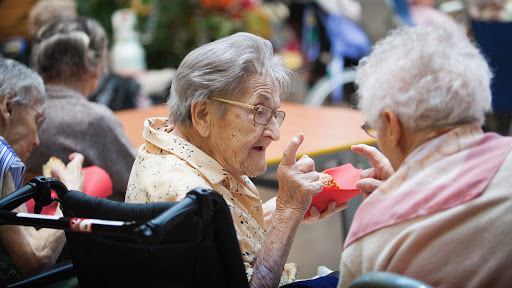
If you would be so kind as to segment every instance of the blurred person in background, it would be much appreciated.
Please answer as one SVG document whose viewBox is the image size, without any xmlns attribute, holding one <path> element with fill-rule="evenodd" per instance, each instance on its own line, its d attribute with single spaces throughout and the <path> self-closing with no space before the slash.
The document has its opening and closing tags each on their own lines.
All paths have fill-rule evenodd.
<svg viewBox="0 0 512 288">
<path fill-rule="evenodd" d="M 85 155 L 84 166 L 96 165 L 105 170 L 112 180 L 113 192 L 111 199 L 123 202 L 131 167 L 135 158 L 135 150 L 124 132 L 122 125 L 110 109 L 104 105 L 92 102 L 87 100 L 87 95 L 96 90 L 100 76 L 106 70 L 107 60 L 107 37 L 104 30 L 98 22 L 92 19 L 84 17 L 59 17 L 41 28 L 33 39 L 32 58 L 35 70 L 39 73 L 45 82 L 48 99 L 47 105 L 46 124 L 40 131 L 41 145 L 35 148 L 33 154 L 28 160 L 27 167 L 29 171 L 39 173 L 43 164 L 52 156 L 64 159 L 73 151 L 77 151 Z"/>
</svg>

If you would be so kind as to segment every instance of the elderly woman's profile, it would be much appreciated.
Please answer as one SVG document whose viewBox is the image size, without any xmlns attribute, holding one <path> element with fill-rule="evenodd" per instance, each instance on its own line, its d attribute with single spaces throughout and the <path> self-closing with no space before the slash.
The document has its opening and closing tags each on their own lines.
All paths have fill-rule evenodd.
<svg viewBox="0 0 512 288">
<path fill-rule="evenodd" d="M 42 79 L 36 72 L 16 61 L 0 57 L 0 119 L 0 182 L 0 197 L 4 197 L 21 188 L 25 177 L 25 164 L 34 147 L 39 145 L 38 129 L 45 123 L 45 105 L 47 100 Z M 13 225 L 0 225 L 0 282 L 18 280 L 21 276 L 36 272 L 45 267 L 55 263 L 65 244 L 65 236 L 63 231 L 45 228 L 37 229 L 33 227 Z M 70 157 L 70 161 L 65 168 L 54 169 L 52 176 L 62 181 L 69 189 L 83 190 L 83 176 L 82 171 L 83 155 L 74 152 Z M 27 205 L 21 205 L 12 211 L 27 213 Z M 55 216 L 62 216 L 61 210 L 57 208 Z"/>
<path fill-rule="evenodd" d="M 279 127 L 285 118 L 285 112 L 280 110 L 281 100 L 292 91 L 294 73 L 284 65 L 280 57 L 274 54 L 270 41 L 248 33 L 238 33 L 199 47 L 188 54 L 177 69 L 172 85 L 168 102 L 170 111 L 169 118 L 150 118 L 145 121 L 144 135 L 145 143 L 140 149 L 132 169 L 126 195 L 126 202 L 137 202 L 141 203 L 182 200 L 190 189 L 197 187 L 210 188 L 217 191 L 223 196 L 231 210 L 248 278 L 252 287 L 273 287 L 295 281 L 297 270 L 294 264 L 285 264 L 295 233 L 310 205 L 312 196 L 323 189 L 312 158 L 305 156 L 296 161 L 296 152 L 304 137 L 300 132 L 294 137 L 284 151 L 282 161 L 278 169 L 279 193 L 276 197 L 263 204 L 256 188 L 249 178 L 263 174 L 267 168 L 265 152 L 269 145 L 280 138 Z M 342 203 L 336 207 L 332 206 L 321 214 L 316 211 L 315 219 L 322 218 L 347 207 L 348 203 Z"/>
<path fill-rule="evenodd" d="M 361 172 L 361 179 L 356 185 L 366 196 L 355 215 L 342 252 L 339 287 L 348 287 L 355 277 L 368 272 L 383 271 L 406 275 L 436 287 L 510 287 L 512 280 L 512 193 L 510 182 L 512 172 L 512 138 L 482 131 L 485 115 L 491 108 L 490 82 L 492 74 L 483 56 L 458 29 L 418 26 L 395 30 L 383 40 L 377 43 L 370 56 L 361 60 L 357 70 L 356 82 L 358 87 L 359 106 L 367 121 L 365 128 L 373 127 L 380 151 L 367 145 L 354 145 L 351 150 L 367 157 L 374 167 Z"/>
</svg>

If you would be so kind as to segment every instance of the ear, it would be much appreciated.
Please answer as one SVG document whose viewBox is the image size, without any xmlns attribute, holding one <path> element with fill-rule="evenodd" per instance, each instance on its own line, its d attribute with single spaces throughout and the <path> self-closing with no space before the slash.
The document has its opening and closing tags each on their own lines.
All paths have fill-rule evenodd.
<svg viewBox="0 0 512 288">
<path fill-rule="evenodd" d="M 395 113 L 385 108 L 382 113 L 384 121 L 386 127 L 386 131 L 387 135 L 391 141 L 391 145 L 396 149 L 400 149 L 403 141 L 404 132 L 403 127 L 400 121 L 397 117 Z"/>
<path fill-rule="evenodd" d="M 193 102 L 191 105 L 191 112 L 192 124 L 194 127 L 203 138 L 209 136 L 210 130 L 210 122 L 211 120 L 210 107 L 208 104 L 208 100 L 203 101 Z"/>
<path fill-rule="evenodd" d="M 10 119 L 12 115 L 13 105 L 12 99 L 14 98 L 14 94 L 13 92 L 9 92 L 3 97 L 1 97 L 0 102 L 0 126 L 2 130 L 2 132 L 5 131 L 8 126 L 10 122 Z"/>
</svg>

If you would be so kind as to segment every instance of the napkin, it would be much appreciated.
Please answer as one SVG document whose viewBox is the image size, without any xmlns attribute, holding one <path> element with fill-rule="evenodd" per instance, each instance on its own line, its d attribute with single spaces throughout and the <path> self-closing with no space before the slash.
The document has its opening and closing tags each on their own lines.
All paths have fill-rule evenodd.
<svg viewBox="0 0 512 288">
<path fill-rule="evenodd" d="M 363 169 L 357 169 L 350 163 L 322 171 L 324 173 L 328 174 L 334 178 L 340 188 L 341 189 L 333 188 L 325 188 L 317 195 L 313 196 L 311 206 L 305 214 L 305 217 L 309 216 L 311 207 L 316 206 L 320 212 L 327 209 L 329 203 L 334 200 L 336 201 L 336 206 L 360 194 L 359 190 L 355 188 L 355 185 L 360 178 L 360 173 Z"/>
</svg>

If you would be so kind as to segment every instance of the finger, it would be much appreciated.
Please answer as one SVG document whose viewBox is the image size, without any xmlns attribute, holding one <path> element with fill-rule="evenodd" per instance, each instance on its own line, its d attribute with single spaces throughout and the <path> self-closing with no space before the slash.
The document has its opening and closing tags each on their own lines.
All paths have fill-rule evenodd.
<svg viewBox="0 0 512 288">
<path fill-rule="evenodd" d="M 84 157 L 82 154 L 78 153 L 73 153 L 69 155 L 70 163 L 68 163 L 68 167 L 69 165 L 80 166 L 80 167 L 82 166 L 84 161 Z"/>
<path fill-rule="evenodd" d="M 296 161 L 296 157 L 297 151 L 304 139 L 304 135 L 302 133 L 298 133 L 290 142 L 286 147 L 283 152 L 282 160 L 281 161 L 281 165 L 289 166 L 294 164 Z"/>
<path fill-rule="evenodd" d="M 346 202 L 340 203 L 340 204 L 335 206 L 335 208 L 334 212 L 338 212 L 343 210 L 347 208 L 349 205 L 349 201 L 344 201 Z"/>
<path fill-rule="evenodd" d="M 363 193 L 371 193 L 379 187 L 379 186 L 384 182 L 373 178 L 365 178 L 367 179 L 362 179 L 357 182 L 355 186 L 355 187 Z"/>
<path fill-rule="evenodd" d="M 309 216 L 302 222 L 309 224 L 314 222 L 317 221 L 320 216 L 320 213 L 316 207 L 317 206 L 311 206 L 311 209 L 309 209 Z"/>
<path fill-rule="evenodd" d="M 374 167 L 373 167 L 366 169 L 360 172 L 360 179 L 371 178 L 376 178 L 375 170 Z"/>
<path fill-rule="evenodd" d="M 322 212 L 319 218 L 319 220 L 324 219 L 330 216 L 336 212 L 336 203 L 335 201 L 331 201 L 330 203 L 329 201 L 328 207 L 323 211 Z"/>
<path fill-rule="evenodd" d="M 305 154 L 301 156 L 299 160 L 305 159 L 309 159 L 307 158 L 312 159 L 307 155 Z"/>
<path fill-rule="evenodd" d="M 51 173 L 52 177 L 57 179 L 61 179 L 62 175 L 64 172 L 64 168 L 62 167 L 53 167 L 51 171 Z"/>
<path fill-rule="evenodd" d="M 76 152 L 72 153 L 68 156 L 68 157 L 71 162 L 75 157 L 77 157 L 79 155 L 80 155 L 84 156 L 80 153 Z"/>
<path fill-rule="evenodd" d="M 312 194 L 313 196 L 319 194 L 323 189 L 323 185 L 321 181 L 317 180 L 313 181 L 315 182 L 310 183 Z"/>
<path fill-rule="evenodd" d="M 315 163 L 313 159 L 306 156 L 307 157 L 301 157 L 297 162 L 297 167 L 299 171 L 305 173 L 315 171 Z"/>
<path fill-rule="evenodd" d="M 385 164 L 387 164 L 389 161 L 379 150 L 372 146 L 371 146 L 364 144 L 357 144 L 359 145 L 355 145 L 351 146 L 351 150 L 355 153 L 359 155 L 361 155 L 369 159 L 369 160 L 373 167 L 378 168 L 383 168 Z"/>
</svg>

